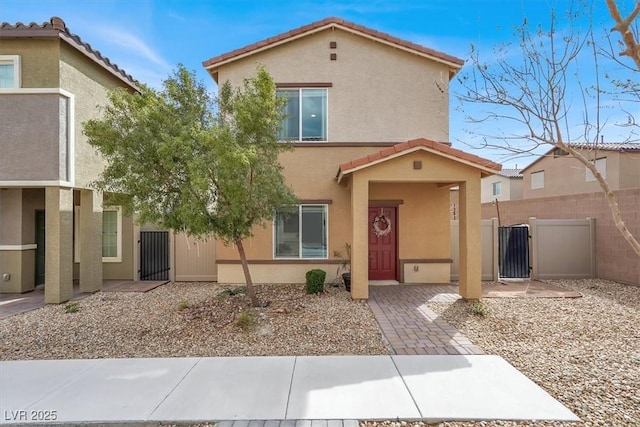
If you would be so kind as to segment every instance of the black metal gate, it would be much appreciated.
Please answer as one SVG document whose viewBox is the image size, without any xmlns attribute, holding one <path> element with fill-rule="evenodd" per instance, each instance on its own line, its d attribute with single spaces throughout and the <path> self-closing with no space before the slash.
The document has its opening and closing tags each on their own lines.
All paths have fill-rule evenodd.
<svg viewBox="0 0 640 427">
<path fill-rule="evenodd" d="M 140 231 L 140 280 L 168 280 L 170 267 L 169 264 L 169 231 Z"/>
<path fill-rule="evenodd" d="M 530 274 L 529 253 L 529 229 L 527 225 L 517 225 L 519 226 L 499 227 L 499 269 L 500 277 L 509 278 L 528 278 Z"/>
</svg>

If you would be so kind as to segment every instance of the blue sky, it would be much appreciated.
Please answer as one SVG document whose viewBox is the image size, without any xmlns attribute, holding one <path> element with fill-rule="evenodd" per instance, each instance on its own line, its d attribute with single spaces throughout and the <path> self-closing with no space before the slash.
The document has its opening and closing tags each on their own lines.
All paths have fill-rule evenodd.
<svg viewBox="0 0 640 427">
<path fill-rule="evenodd" d="M 371 0 L 315 0 L 237 0 L 200 1 L 180 0 L 88 0 L 82 1 L 24 0 L 0 0 L 0 22 L 45 22 L 52 16 L 61 16 L 69 29 L 142 82 L 157 87 L 177 63 L 182 63 L 192 70 L 214 91 L 216 86 L 201 66 L 204 60 L 282 32 L 331 16 L 337 16 L 404 39 L 466 59 L 472 42 L 488 55 L 494 45 L 511 40 L 513 26 L 521 24 L 525 16 L 530 24 L 548 23 L 551 6 L 563 11 L 570 1 L 534 0 L 417 0 L 393 1 Z M 451 140 L 456 147 L 502 162 L 507 166 L 524 165 L 532 159 L 505 159 L 494 152 L 474 151 L 462 142 L 469 139 L 465 131 L 464 113 L 456 110 L 457 100 L 451 95 Z M 595 0 L 593 22 L 595 28 L 609 29 L 612 22 L 605 7 L 605 0 Z M 634 0 L 619 0 L 623 7 Z M 456 91 L 456 84 L 452 81 L 452 91 Z"/>
</svg>

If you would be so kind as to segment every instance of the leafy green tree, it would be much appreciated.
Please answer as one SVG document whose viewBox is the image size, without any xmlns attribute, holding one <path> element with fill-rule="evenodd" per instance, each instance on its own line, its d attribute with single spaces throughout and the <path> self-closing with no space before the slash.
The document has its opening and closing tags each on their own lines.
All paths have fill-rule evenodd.
<svg viewBox="0 0 640 427">
<path fill-rule="evenodd" d="M 106 167 L 95 184 L 96 189 L 113 194 L 112 202 L 123 206 L 128 213 L 137 213 L 139 223 L 149 222 L 200 237 L 213 234 L 226 244 L 237 246 L 252 305 L 259 306 L 242 242 L 252 235 L 253 228 L 272 219 L 275 209 L 296 203 L 296 198 L 285 182 L 277 156 L 291 146 L 278 142 L 277 133 L 283 117 L 283 100 L 277 97 L 275 84 L 266 70 L 259 66 L 256 76 L 245 80 L 242 87 L 233 87 L 227 82 L 220 87 L 217 105 L 201 82 L 196 81 L 195 75 L 180 65 L 158 91 L 141 84 L 139 93 L 131 93 L 119 88 L 109 93 L 110 105 L 106 107 L 101 119 L 87 121 L 83 127 L 90 144 L 97 149 L 106 161 Z"/>
</svg>

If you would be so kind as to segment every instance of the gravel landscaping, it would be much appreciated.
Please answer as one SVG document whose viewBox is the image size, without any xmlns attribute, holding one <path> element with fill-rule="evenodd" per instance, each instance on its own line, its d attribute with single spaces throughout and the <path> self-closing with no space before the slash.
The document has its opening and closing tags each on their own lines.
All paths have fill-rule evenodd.
<svg viewBox="0 0 640 427">
<path fill-rule="evenodd" d="M 370 310 L 365 303 L 352 301 L 345 289 L 331 288 L 323 295 L 306 295 L 302 285 L 258 286 L 259 300 L 271 302 L 267 308 L 249 309 L 246 294 L 233 295 L 222 285 L 202 283 L 167 284 L 147 293 L 104 292 L 80 300 L 78 312 L 66 314 L 64 305 L 47 307 L 0 321 L 0 360 L 129 357 L 166 357 L 268 355 L 388 354 L 389 350 Z M 478 306 L 461 300 L 427 302 L 427 306 L 489 354 L 500 355 L 583 419 L 580 423 L 495 421 L 489 422 L 445 422 L 438 426 L 640 426 L 640 287 L 623 285 L 603 280 L 552 281 L 557 286 L 580 292 L 584 297 L 563 299 L 543 298 L 536 299 L 486 298 Z M 361 423 L 361 427 L 422 427 L 426 423 L 395 421 Z"/>
<path fill-rule="evenodd" d="M 322 295 L 307 295 L 302 285 L 256 286 L 260 302 L 270 302 L 269 307 L 257 309 L 249 308 L 249 298 L 245 294 L 230 295 L 229 287 L 210 283 L 171 283 L 145 293 L 121 292 L 100 292 L 79 301 L 77 312 L 70 312 L 69 305 L 50 305 L 40 309 L 0 320 L 0 360 L 154 357 L 183 357 L 268 355 L 389 354 L 373 315 L 365 303 L 353 301 L 344 289 L 331 287 Z"/>
<path fill-rule="evenodd" d="M 573 280 L 569 281 L 551 281 L 556 285 L 582 293 L 584 298 L 568 299 L 484 299 L 483 304 L 488 311 L 485 317 L 472 314 L 472 305 L 461 300 L 453 303 L 432 302 L 427 305 L 489 354 L 500 355 L 574 412 L 583 421 L 570 425 L 599 426 L 640 426 L 640 287 L 623 285 L 603 280 Z M 472 425 L 493 426 L 558 425 L 567 427 L 567 423 L 545 423 L 486 422 L 482 423 L 443 423 L 442 426 L 467 426 Z"/>
</svg>

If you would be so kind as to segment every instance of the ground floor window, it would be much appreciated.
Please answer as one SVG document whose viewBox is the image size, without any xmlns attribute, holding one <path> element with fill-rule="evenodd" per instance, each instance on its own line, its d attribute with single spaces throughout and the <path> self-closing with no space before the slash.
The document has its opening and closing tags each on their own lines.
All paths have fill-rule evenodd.
<svg viewBox="0 0 640 427">
<path fill-rule="evenodd" d="M 274 220 L 274 258 L 326 259 L 328 246 L 327 205 L 299 205 L 292 208 L 284 208 L 277 211 Z"/>
<path fill-rule="evenodd" d="M 102 262 L 122 262 L 122 208 L 118 206 L 116 207 L 104 207 L 102 215 Z M 74 240 L 74 254 L 75 262 L 80 262 L 80 213 L 80 207 L 76 205 L 75 209 Z"/>
</svg>

